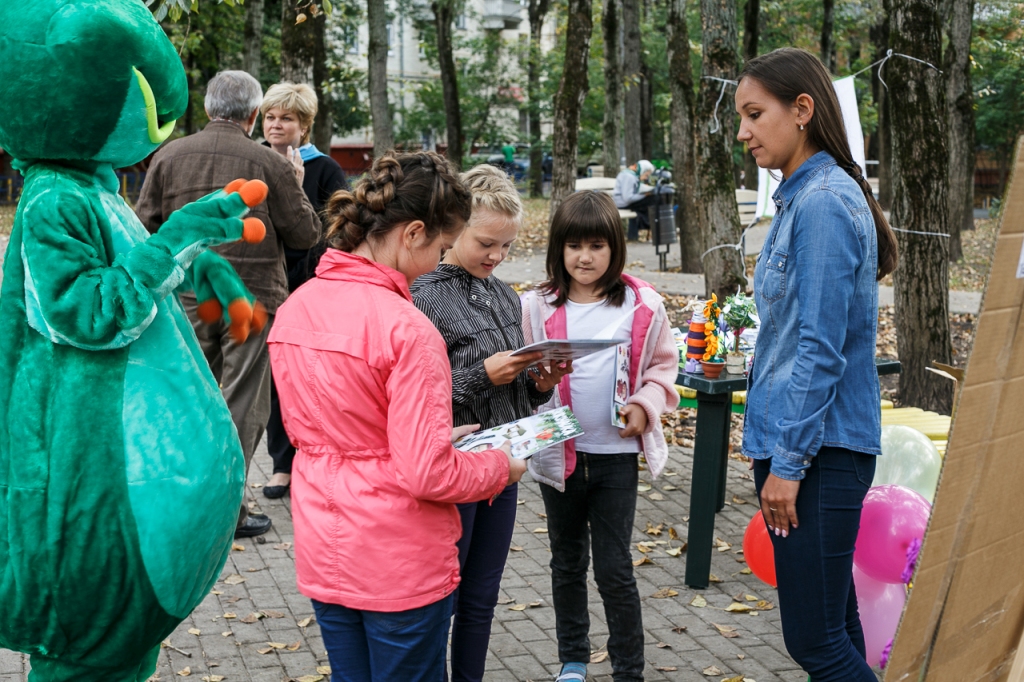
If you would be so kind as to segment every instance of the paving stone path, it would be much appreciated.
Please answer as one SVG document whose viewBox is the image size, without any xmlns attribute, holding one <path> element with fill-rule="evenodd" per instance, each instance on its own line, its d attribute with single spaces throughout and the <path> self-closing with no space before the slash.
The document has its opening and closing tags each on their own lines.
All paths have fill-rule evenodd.
<svg viewBox="0 0 1024 682">
<path fill-rule="evenodd" d="M 634 538 L 634 559 L 650 559 L 636 569 L 645 625 L 646 680 L 696 681 L 741 677 L 758 682 L 803 682 L 807 679 L 785 652 L 777 607 L 752 615 L 724 611 L 737 597 L 745 602 L 746 594 L 776 604 L 776 592 L 742 570 L 741 535 L 755 510 L 753 485 L 744 462 L 730 460 L 727 499 L 731 501 L 716 518 L 716 536 L 731 547 L 713 552 L 712 571 L 721 581 L 700 592 L 683 586 L 686 551 L 674 558 L 665 551 L 682 543 L 670 540 L 669 527 L 685 540 L 693 452 L 673 446 L 667 470 L 649 489 L 639 492 Z M 328 663 L 310 602 L 295 587 L 290 499 L 267 501 L 256 487 L 268 479 L 272 464 L 262 445 L 251 467 L 248 494 L 251 500 L 274 520 L 274 530 L 259 540 L 239 540 L 213 592 L 171 636 L 160 658 L 157 674 L 161 682 L 188 679 L 231 682 L 313 682 Z M 550 556 L 544 510 L 537 483 L 525 480 L 521 485 L 517 522 L 493 627 L 485 680 L 493 682 L 552 680 L 558 666 L 548 563 Z M 591 640 L 596 659 L 602 659 L 607 636 L 604 614 L 591 573 L 590 588 Z M 20 654 L 0 650 L 0 682 L 25 682 L 28 664 Z M 610 661 L 590 665 L 592 681 L 611 682 Z M 668 587 L 679 594 L 663 598 L 652 596 Z M 654 541 L 652 551 L 642 554 L 636 545 Z M 647 527 L 663 526 L 659 536 L 646 533 Z M 692 605 L 699 593 L 707 606 Z M 641 480 L 651 484 L 650 475 L 641 471 Z M 725 637 L 716 625 L 737 636 Z M 383 536 L 374 542 L 390 542 Z"/>
</svg>

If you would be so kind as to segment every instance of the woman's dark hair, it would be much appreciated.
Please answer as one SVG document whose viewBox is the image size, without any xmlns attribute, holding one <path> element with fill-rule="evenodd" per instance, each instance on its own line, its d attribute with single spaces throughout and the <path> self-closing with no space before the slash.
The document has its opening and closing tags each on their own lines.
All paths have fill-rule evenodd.
<svg viewBox="0 0 1024 682">
<path fill-rule="evenodd" d="M 610 250 L 610 261 L 608 269 L 596 284 L 612 306 L 621 306 L 625 299 L 626 286 L 622 277 L 626 256 L 626 243 L 618 210 L 608 194 L 592 191 L 581 191 L 571 195 L 560 204 L 551 221 L 546 267 L 548 279 L 541 287 L 543 293 L 556 296 L 554 306 L 559 307 L 565 304 L 568 299 L 571 278 L 564 265 L 564 251 L 566 244 L 597 241 L 606 241 Z"/>
<path fill-rule="evenodd" d="M 379 240 L 397 226 L 416 220 L 424 221 L 428 238 L 460 230 L 471 215 L 472 199 L 471 195 L 447 160 L 434 152 L 399 153 L 391 151 L 374 160 L 371 170 L 360 180 L 354 191 L 340 190 L 332 194 L 326 209 L 328 246 L 350 253 L 367 240 Z"/>
<path fill-rule="evenodd" d="M 833 157 L 839 167 L 845 170 L 860 186 L 873 216 L 876 229 L 878 246 L 878 265 L 877 278 L 881 279 L 895 269 L 898 261 L 898 247 L 896 238 L 860 167 L 853 160 L 840 107 L 832 82 L 831 75 L 818 57 L 807 51 L 795 48 L 780 48 L 748 61 L 739 75 L 739 80 L 750 76 L 780 101 L 791 105 L 800 94 L 808 94 L 814 102 L 814 113 L 807 125 L 809 142 Z"/>
</svg>

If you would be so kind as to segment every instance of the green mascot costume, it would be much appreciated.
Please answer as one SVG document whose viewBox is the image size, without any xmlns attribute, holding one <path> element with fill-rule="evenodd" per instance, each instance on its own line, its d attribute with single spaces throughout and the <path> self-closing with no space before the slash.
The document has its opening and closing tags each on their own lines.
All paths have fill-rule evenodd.
<svg viewBox="0 0 1024 682">
<path fill-rule="evenodd" d="M 141 0 L 4 0 L 0 5 L 0 146 L 13 156 L 25 182 L 5 260 L 0 305 L 0 646 L 31 654 L 32 682 L 138 682 L 152 675 L 161 643 L 210 591 L 229 553 L 244 486 L 243 455 L 231 417 L 174 291 L 194 289 L 206 321 L 225 315 L 239 341 L 266 322 L 266 316 L 228 263 L 206 247 L 238 240 L 259 241 L 265 231 L 258 219 L 241 217 L 266 197 L 266 184 L 241 181 L 177 211 L 152 238 L 120 197 L 114 169 L 140 162 L 168 137 L 188 101 L 186 77 L 177 54 Z"/>
</svg>

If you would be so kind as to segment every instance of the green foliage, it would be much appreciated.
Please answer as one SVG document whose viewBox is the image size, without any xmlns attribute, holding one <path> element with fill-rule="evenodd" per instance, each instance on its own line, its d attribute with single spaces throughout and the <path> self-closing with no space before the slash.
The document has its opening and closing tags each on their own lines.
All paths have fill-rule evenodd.
<svg viewBox="0 0 1024 682">
<path fill-rule="evenodd" d="M 1004 168 L 1008 165 L 1018 136 L 1024 133 L 1024 5 L 1003 3 L 979 4 L 975 14 L 974 35 L 972 47 L 972 78 L 975 91 L 976 123 L 976 141 L 980 148 L 988 152 Z"/>
</svg>

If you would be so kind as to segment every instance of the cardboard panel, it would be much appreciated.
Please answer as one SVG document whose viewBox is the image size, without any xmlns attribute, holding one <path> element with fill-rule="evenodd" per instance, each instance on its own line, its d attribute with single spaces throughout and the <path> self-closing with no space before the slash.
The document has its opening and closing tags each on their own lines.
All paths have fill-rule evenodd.
<svg viewBox="0 0 1024 682">
<path fill-rule="evenodd" d="M 886 682 L 954 682 L 1010 680 L 1011 667 L 1024 671 L 1024 661 L 1016 660 L 1024 631 L 1024 480 L 1024 278 L 1017 277 L 1024 238 L 1024 136 L 1018 142 L 1016 160 L 1005 203 L 990 276 L 967 370 L 914 586 L 902 620 L 885 678 Z M 1023 679 L 1015 672 L 1014 682 Z"/>
</svg>

